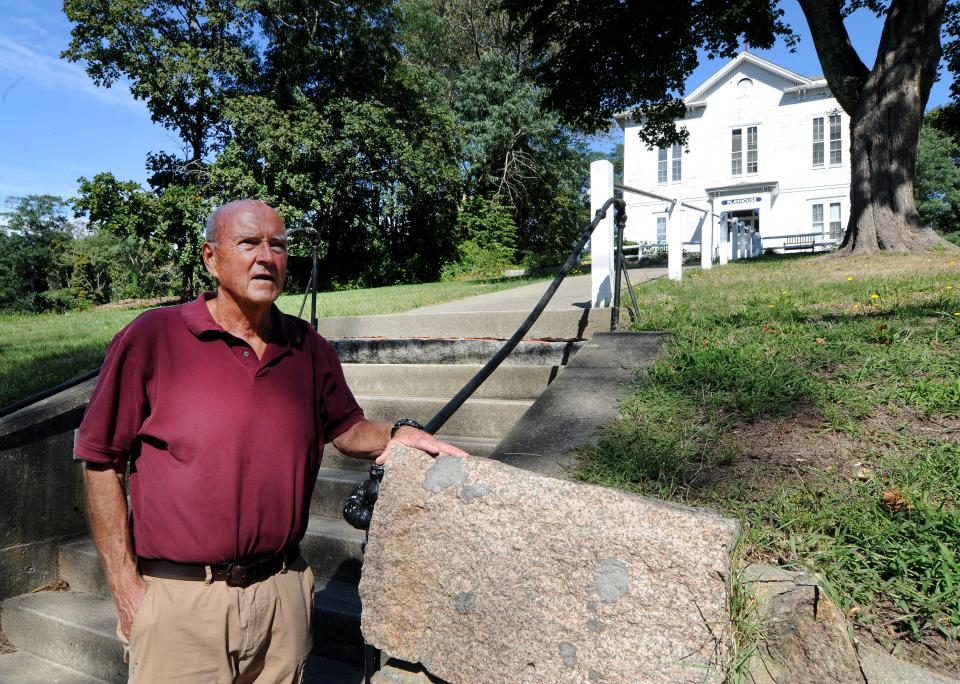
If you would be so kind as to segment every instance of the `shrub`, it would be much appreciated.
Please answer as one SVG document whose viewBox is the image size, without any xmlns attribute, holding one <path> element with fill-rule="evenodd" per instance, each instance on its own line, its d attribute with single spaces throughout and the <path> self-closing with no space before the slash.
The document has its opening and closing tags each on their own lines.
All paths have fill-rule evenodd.
<svg viewBox="0 0 960 684">
<path fill-rule="evenodd" d="M 481 197 L 476 197 L 465 201 L 458 217 L 458 230 L 463 237 L 458 246 L 458 260 L 443 267 L 441 276 L 443 280 L 473 277 L 498 277 L 502 271 L 513 264 L 516 248 L 517 228 L 509 208 L 499 203 L 496 199 L 491 200 Z"/>
</svg>

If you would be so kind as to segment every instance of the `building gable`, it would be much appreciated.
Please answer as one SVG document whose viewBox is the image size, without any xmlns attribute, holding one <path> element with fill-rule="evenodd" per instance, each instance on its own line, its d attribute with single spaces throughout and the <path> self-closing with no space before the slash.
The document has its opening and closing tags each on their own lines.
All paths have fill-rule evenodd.
<svg viewBox="0 0 960 684">
<path fill-rule="evenodd" d="M 683 100 L 688 107 L 698 107 L 706 105 L 706 100 L 722 86 L 739 73 L 749 76 L 755 76 L 761 78 L 769 83 L 774 84 L 782 90 L 811 85 L 811 80 L 758 57 L 747 52 L 742 52 L 687 96 Z"/>
</svg>

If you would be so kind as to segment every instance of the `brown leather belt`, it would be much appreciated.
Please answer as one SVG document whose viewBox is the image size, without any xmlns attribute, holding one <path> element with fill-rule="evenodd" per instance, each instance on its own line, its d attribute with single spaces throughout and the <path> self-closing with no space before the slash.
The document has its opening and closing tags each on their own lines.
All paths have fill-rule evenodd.
<svg viewBox="0 0 960 684">
<path fill-rule="evenodd" d="M 281 572 L 300 557 L 300 549 L 298 543 L 277 554 L 263 557 L 218 564 L 189 564 L 160 559 L 138 558 L 139 569 L 141 574 L 157 578 L 196 581 L 207 581 L 207 567 L 210 567 L 212 581 L 225 581 L 228 586 L 246 587 Z"/>
</svg>

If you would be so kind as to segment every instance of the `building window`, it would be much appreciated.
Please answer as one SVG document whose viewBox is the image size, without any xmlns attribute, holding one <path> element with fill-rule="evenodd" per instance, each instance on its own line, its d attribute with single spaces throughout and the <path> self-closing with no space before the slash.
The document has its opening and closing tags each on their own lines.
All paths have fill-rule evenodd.
<svg viewBox="0 0 960 684">
<path fill-rule="evenodd" d="M 671 180 L 676 182 L 681 180 L 682 150 L 682 146 L 678 144 L 674 144 L 672 147 L 672 175 Z"/>
<path fill-rule="evenodd" d="M 829 117 L 830 131 L 830 165 L 838 165 L 842 163 L 841 133 L 841 118 L 839 114 L 834 114 Z"/>
<path fill-rule="evenodd" d="M 823 234 L 824 225 L 824 209 L 823 204 L 812 204 L 812 232 Z"/>
<path fill-rule="evenodd" d="M 683 149 L 681 144 L 674 144 L 670 149 L 666 148 L 658 148 L 657 180 L 658 184 L 664 184 L 668 182 L 668 162 L 670 162 L 669 167 L 669 178 L 671 182 L 677 182 L 681 180 L 682 176 L 682 155 Z"/>
<path fill-rule="evenodd" d="M 667 216 L 658 216 L 656 219 L 656 241 L 659 243 L 666 243 L 667 239 Z"/>
<path fill-rule="evenodd" d="M 839 202 L 832 202 L 829 206 L 829 234 L 831 239 L 838 240 L 842 237 L 841 216 L 841 206 Z"/>
<path fill-rule="evenodd" d="M 732 134 L 731 161 L 731 175 L 742 175 L 742 129 L 733 129 Z"/>
<path fill-rule="evenodd" d="M 813 135 L 812 162 L 815 167 L 823 166 L 824 162 L 824 121 L 823 117 L 817 117 L 813 119 Z"/>
<path fill-rule="evenodd" d="M 731 145 L 731 175 L 737 176 L 743 174 L 744 129 L 738 128 L 732 130 Z M 746 127 L 746 170 L 748 174 L 755 174 L 758 170 L 758 130 L 756 126 Z"/>
</svg>

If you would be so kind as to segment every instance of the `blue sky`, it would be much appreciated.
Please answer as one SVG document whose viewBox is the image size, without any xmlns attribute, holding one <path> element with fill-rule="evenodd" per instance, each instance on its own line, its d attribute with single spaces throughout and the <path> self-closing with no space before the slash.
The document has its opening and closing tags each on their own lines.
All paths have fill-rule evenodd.
<svg viewBox="0 0 960 684">
<path fill-rule="evenodd" d="M 145 155 L 152 151 L 180 152 L 180 144 L 177 138 L 151 120 L 145 105 L 134 100 L 122 84 L 106 89 L 95 87 L 80 66 L 60 59 L 59 54 L 69 43 L 70 24 L 63 15 L 60 2 L 49 0 L 0 0 L 0 198 L 45 193 L 69 197 L 76 193 L 77 178 L 109 170 L 119 178 L 145 182 Z M 770 51 L 752 50 L 764 58 L 808 77 L 822 73 L 800 9 L 794 0 L 783 2 L 789 23 L 801 34 L 801 43 L 793 54 L 780 44 Z M 881 30 L 880 20 L 862 9 L 847 21 L 853 43 L 869 67 L 873 62 Z M 724 63 L 703 61 L 687 83 L 689 91 L 701 83 Z M 935 86 L 928 107 L 948 101 L 949 75 Z"/>
</svg>

